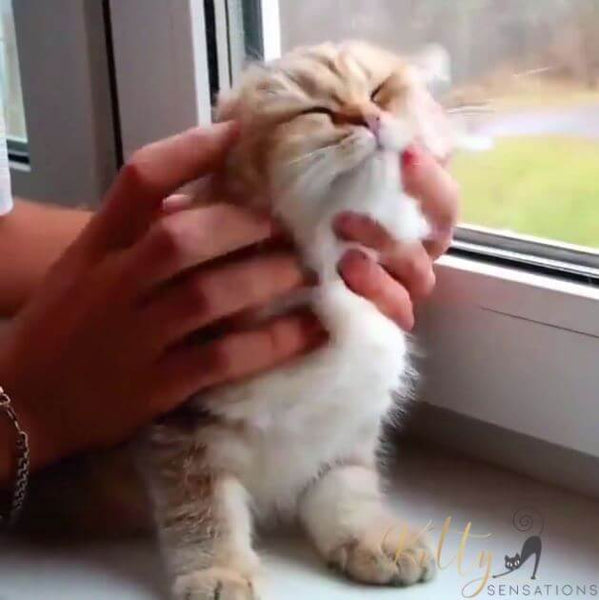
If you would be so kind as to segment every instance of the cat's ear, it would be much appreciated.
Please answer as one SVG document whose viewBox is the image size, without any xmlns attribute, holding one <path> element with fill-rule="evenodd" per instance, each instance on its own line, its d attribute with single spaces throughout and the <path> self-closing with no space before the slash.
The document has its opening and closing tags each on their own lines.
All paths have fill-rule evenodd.
<svg viewBox="0 0 599 600">
<path fill-rule="evenodd" d="M 411 57 L 410 61 L 422 80 L 428 87 L 449 86 L 452 80 L 451 65 L 451 58 L 448 50 L 439 44 L 430 44 Z"/>
<path fill-rule="evenodd" d="M 507 555 L 505 555 L 505 561 L 508 562 L 510 561 L 510 557 Z"/>
</svg>

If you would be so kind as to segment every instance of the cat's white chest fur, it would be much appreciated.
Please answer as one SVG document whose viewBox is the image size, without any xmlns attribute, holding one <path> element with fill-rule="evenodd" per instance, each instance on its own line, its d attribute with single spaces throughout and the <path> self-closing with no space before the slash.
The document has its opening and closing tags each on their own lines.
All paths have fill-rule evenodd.
<svg viewBox="0 0 599 600">
<path fill-rule="evenodd" d="M 251 495 L 253 505 L 260 514 L 293 512 L 298 496 L 322 470 L 334 463 L 370 460 L 377 444 L 381 422 L 392 406 L 392 391 L 401 389 L 407 366 L 405 334 L 370 303 L 351 292 L 337 274 L 337 263 L 346 246 L 337 240 L 331 228 L 331 221 L 341 210 L 353 210 L 373 216 L 394 234 L 406 239 L 417 239 L 423 236 L 426 224 L 413 201 L 402 193 L 397 154 L 380 153 L 334 183 L 320 212 L 304 212 L 307 217 L 296 223 L 295 234 L 310 264 L 319 274 L 321 281 L 312 298 L 312 306 L 330 333 L 330 341 L 326 347 L 275 371 L 214 392 L 201 400 L 212 412 L 239 426 L 227 433 L 216 429 L 213 436 L 201 437 L 207 448 L 210 463 L 235 474 Z"/>
<path fill-rule="evenodd" d="M 399 388 L 405 365 L 405 340 L 398 328 L 364 300 L 356 297 L 339 283 L 332 283 L 323 287 L 314 306 L 331 332 L 331 341 L 325 348 L 272 373 L 221 391 L 211 397 L 210 410 L 243 424 L 243 428 L 224 435 L 221 431 L 209 444 L 210 461 L 235 473 L 251 495 L 254 507 L 262 514 L 275 508 L 278 513 L 292 513 L 299 494 L 320 471 L 331 463 L 367 459 L 374 451 L 382 418 L 392 407 L 391 391 Z"/>
</svg>

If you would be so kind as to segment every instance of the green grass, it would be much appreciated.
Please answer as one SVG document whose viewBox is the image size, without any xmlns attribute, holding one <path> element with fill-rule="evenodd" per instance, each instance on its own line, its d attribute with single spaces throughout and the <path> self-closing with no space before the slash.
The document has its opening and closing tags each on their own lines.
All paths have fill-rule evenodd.
<svg viewBox="0 0 599 600">
<path fill-rule="evenodd" d="M 463 222 L 581 245 L 599 248 L 599 143 L 575 138 L 546 136 L 499 140 L 493 151 L 469 154 L 463 153 L 455 158 L 453 171 L 463 188 Z"/>
</svg>

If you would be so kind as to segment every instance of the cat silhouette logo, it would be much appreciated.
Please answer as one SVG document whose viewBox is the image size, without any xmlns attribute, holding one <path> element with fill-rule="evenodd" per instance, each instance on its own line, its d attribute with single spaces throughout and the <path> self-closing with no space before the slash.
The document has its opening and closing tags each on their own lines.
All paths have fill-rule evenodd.
<svg viewBox="0 0 599 600">
<path fill-rule="evenodd" d="M 524 542 L 521 550 L 512 556 L 505 555 L 505 565 L 506 571 L 492 576 L 495 578 L 503 577 L 512 573 L 520 569 L 534 556 L 534 567 L 532 571 L 531 580 L 537 579 L 537 574 L 542 552 L 542 541 L 541 536 L 544 526 L 544 519 L 536 510 L 529 508 L 522 508 L 515 512 L 513 518 L 513 524 L 516 530 L 525 533 L 533 532 Z"/>
</svg>

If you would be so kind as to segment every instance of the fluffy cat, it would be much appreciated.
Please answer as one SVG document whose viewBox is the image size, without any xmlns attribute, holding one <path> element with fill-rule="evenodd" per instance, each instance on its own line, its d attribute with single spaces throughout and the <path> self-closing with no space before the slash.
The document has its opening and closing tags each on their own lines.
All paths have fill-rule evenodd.
<svg viewBox="0 0 599 600">
<path fill-rule="evenodd" d="M 336 239 L 330 223 L 338 212 L 352 210 L 372 216 L 401 241 L 418 241 L 430 232 L 417 204 L 402 189 L 400 153 L 418 137 L 435 155 L 444 156 L 450 149 L 447 124 L 426 91 L 422 72 L 397 56 L 361 42 L 297 49 L 270 64 L 250 68 L 234 93 L 220 104 L 219 119 L 237 119 L 241 124 L 240 139 L 230 158 L 225 179 L 231 193 L 252 206 L 271 211 L 291 231 L 305 263 L 319 275 L 319 284 L 308 301 L 331 335 L 327 346 L 282 368 L 202 395 L 188 403 L 184 415 L 173 415 L 152 427 L 142 452 L 162 548 L 172 580 L 172 596 L 177 600 L 248 600 L 258 598 L 259 558 L 251 545 L 254 523 L 297 518 L 323 559 L 354 580 L 369 584 L 406 585 L 429 579 L 434 573 L 434 559 L 423 540 L 385 507 L 376 461 L 383 423 L 406 398 L 408 365 L 406 335 L 370 303 L 349 291 L 338 274 L 336 264 L 348 246 Z"/>
</svg>

